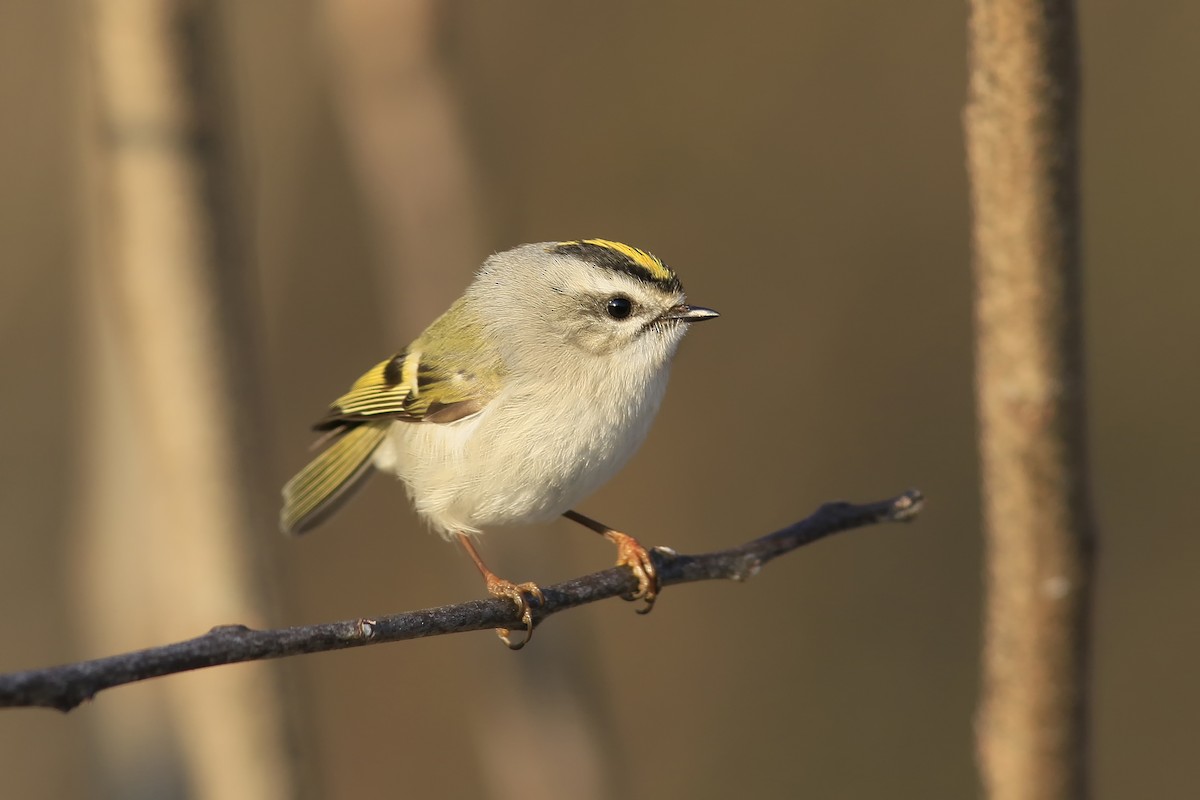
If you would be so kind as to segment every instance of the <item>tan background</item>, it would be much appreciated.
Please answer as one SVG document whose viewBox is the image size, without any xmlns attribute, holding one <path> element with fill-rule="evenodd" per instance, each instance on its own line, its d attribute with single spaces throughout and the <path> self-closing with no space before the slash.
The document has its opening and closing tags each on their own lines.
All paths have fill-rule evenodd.
<svg viewBox="0 0 1200 800">
<path fill-rule="evenodd" d="M 669 590 L 647 619 L 615 601 L 554 618 L 518 656 L 481 633 L 293 659 L 277 675 L 292 715 L 302 794 L 333 797 L 575 795 L 959 798 L 976 794 L 971 737 L 977 675 L 980 549 L 972 412 L 968 225 L 960 117 L 964 90 L 964 4 L 811 2 L 739 9 L 690 4 L 447 3 L 427 27 L 389 28 L 403 13 L 357 29 L 328 4 L 262 1 L 215 4 L 209 20 L 221 36 L 222 128 L 235 173 L 227 198 L 239 217 L 255 331 L 234 345 L 262 370 L 251 384 L 264 412 L 246 456 L 269 471 L 256 482 L 277 487 L 305 460 L 308 422 L 359 373 L 416 333 L 463 287 L 483 255 L 520 242 L 602 235 L 652 249 L 680 272 L 691 298 L 724 314 L 686 339 L 660 420 L 635 462 L 580 509 L 648 540 L 700 552 L 771 531 L 831 498 L 874 499 L 917 485 L 930 502 L 916 526 L 859 531 L 797 553 L 744 586 L 709 583 Z M 1085 197 L 1091 425 L 1101 546 L 1094 699 L 1096 797 L 1184 797 L 1198 785 L 1196 714 L 1200 710 L 1199 547 L 1193 503 L 1200 452 L 1198 332 L 1200 104 L 1195 103 L 1200 5 L 1182 2 L 1136 5 L 1082 3 L 1085 103 Z M 86 421 L 83 225 L 86 191 L 74 165 L 86 127 L 86 25 L 76 4 L 10 0 L 0 5 L 0 411 L 7 424 L 0 479 L 0 671 L 96 656 L 80 634 L 76 540 Z M 398 489 L 379 479 L 314 537 L 288 542 L 274 531 L 274 488 L 256 498 L 254 536 L 277 607 L 263 624 L 283 625 L 376 615 L 479 596 L 479 580 L 463 555 L 423 531 Z M 155 687 L 116 688 L 67 717 L 41 710 L 0 711 L 0 794 L 13 797 L 200 796 L 182 772 L 169 718 L 161 751 L 145 751 L 119 775 L 104 757 L 101 706 L 116 714 Z M 449 104 L 442 112 L 460 134 L 467 208 L 389 196 L 422 158 L 372 164 L 350 90 L 357 48 L 416 50 L 423 41 Z M 609 564 L 608 548 L 565 524 L 489 535 L 483 547 L 509 577 L 550 582 Z M 413 72 L 399 71 L 373 97 L 411 98 Z M 421 137 L 397 149 L 422 153 Z M 180 605 L 196 587 L 175 586 Z"/>
</svg>

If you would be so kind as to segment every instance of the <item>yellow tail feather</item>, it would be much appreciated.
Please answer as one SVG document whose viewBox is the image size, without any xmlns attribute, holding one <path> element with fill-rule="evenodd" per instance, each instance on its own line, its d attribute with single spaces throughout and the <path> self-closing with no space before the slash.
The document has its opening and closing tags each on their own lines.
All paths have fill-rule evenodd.
<svg viewBox="0 0 1200 800">
<path fill-rule="evenodd" d="M 286 534 L 300 534 L 316 526 L 340 506 L 370 473 L 371 456 L 386 434 L 391 421 L 358 425 L 340 436 L 285 485 L 282 491 L 284 503 L 280 516 L 280 527 Z"/>
</svg>

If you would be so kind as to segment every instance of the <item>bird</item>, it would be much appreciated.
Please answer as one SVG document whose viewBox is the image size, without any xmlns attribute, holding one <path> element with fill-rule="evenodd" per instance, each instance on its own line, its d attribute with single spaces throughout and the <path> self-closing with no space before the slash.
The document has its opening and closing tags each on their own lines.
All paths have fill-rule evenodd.
<svg viewBox="0 0 1200 800">
<path fill-rule="evenodd" d="M 673 358 L 689 325 L 720 316 L 712 309 L 688 304 L 677 274 L 650 252 L 605 238 L 525 244 L 487 257 L 464 293 L 410 345 L 366 371 L 315 424 L 320 452 L 284 486 L 280 528 L 289 535 L 308 532 L 340 507 L 373 471 L 398 476 L 419 516 L 445 539 L 459 541 L 483 576 L 489 595 L 513 601 L 524 627 L 524 640 L 514 640 L 509 629 L 496 629 L 502 643 L 518 650 L 533 637 L 533 610 L 545 600 L 539 585 L 504 580 L 488 569 L 472 541 L 488 528 L 544 522 L 563 516 L 601 534 L 617 547 L 618 564 L 631 567 L 639 586 L 627 599 L 645 601 L 641 613 L 651 611 L 659 590 L 658 576 L 649 551 L 631 536 L 581 514 L 573 508 L 619 471 L 644 440 L 663 399 Z"/>
</svg>

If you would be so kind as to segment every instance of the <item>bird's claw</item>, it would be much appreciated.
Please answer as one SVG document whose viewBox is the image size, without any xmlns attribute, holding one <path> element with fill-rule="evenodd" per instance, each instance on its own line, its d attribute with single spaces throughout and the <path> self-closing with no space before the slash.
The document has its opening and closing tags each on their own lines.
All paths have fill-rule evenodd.
<svg viewBox="0 0 1200 800">
<path fill-rule="evenodd" d="M 638 588 L 633 594 L 623 596 L 628 601 L 644 600 L 645 606 L 636 611 L 640 614 L 648 614 L 653 608 L 660 588 L 659 577 L 650 552 L 631 536 L 611 530 L 605 535 L 617 545 L 618 555 L 617 566 L 628 566 L 638 581 Z"/>
<path fill-rule="evenodd" d="M 525 637 L 515 644 L 510 637 L 511 630 L 497 627 L 496 632 L 501 641 L 511 650 L 520 650 L 531 640 L 534 628 L 533 609 L 545 602 L 544 594 L 537 584 L 530 582 L 519 584 L 493 576 L 487 579 L 487 589 L 492 596 L 511 600 L 516 606 L 525 630 Z"/>
</svg>

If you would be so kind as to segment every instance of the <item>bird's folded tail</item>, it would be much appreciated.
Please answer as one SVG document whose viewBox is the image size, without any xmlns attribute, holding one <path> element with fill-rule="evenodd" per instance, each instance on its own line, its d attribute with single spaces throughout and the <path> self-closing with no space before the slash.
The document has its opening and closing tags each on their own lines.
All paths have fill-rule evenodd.
<svg viewBox="0 0 1200 800">
<path fill-rule="evenodd" d="M 391 423 L 390 421 L 359 424 L 336 434 L 333 442 L 285 485 L 282 491 L 283 505 L 280 516 L 280 527 L 283 532 L 296 535 L 310 530 L 339 508 L 367 478 L 371 471 L 371 456 L 384 438 Z"/>
</svg>

